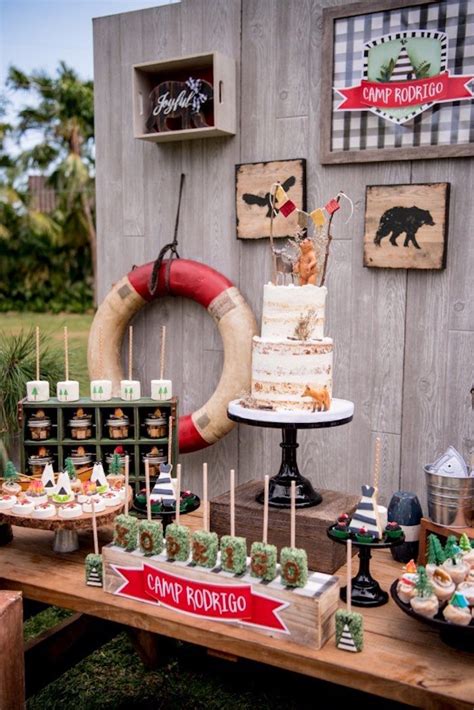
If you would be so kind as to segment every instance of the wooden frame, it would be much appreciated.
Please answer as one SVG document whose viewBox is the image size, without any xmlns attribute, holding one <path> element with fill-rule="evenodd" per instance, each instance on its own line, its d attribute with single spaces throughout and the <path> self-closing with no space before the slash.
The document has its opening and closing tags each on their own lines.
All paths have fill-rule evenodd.
<svg viewBox="0 0 474 710">
<path fill-rule="evenodd" d="M 333 106 L 334 44 L 334 30 L 335 20 L 371 14 L 375 12 L 390 11 L 411 7 L 420 7 L 429 4 L 433 4 L 434 0 L 371 0 L 371 2 L 359 2 L 349 5 L 323 9 L 323 36 L 322 47 L 323 65 L 329 68 L 322 74 L 321 97 L 321 108 L 320 159 L 322 164 L 344 164 L 358 162 L 392 161 L 426 159 L 450 158 L 474 156 L 474 143 L 446 145 L 422 145 L 414 147 L 400 147 L 376 149 L 342 150 L 331 150 Z"/>
<path fill-rule="evenodd" d="M 430 270 L 441 270 L 446 268 L 449 216 L 450 182 L 440 183 L 408 183 L 392 185 L 367 185 L 365 196 L 364 229 L 364 266 L 371 268 L 390 268 Z M 369 202 L 385 199 L 381 193 L 386 192 L 387 210 L 409 208 L 411 212 L 420 207 L 412 207 L 417 191 L 419 197 L 427 200 L 426 191 L 432 188 L 435 205 L 433 206 L 423 201 L 423 207 L 429 207 L 427 217 L 429 222 L 423 221 L 424 215 L 418 214 L 419 225 L 415 232 L 415 240 L 419 230 L 426 225 L 429 233 L 434 226 L 436 230 L 435 237 L 441 231 L 441 241 L 437 238 L 427 243 L 421 240 L 420 249 L 414 248 L 411 243 L 404 251 L 404 239 L 409 239 L 408 232 L 402 230 L 396 238 L 397 248 L 389 247 L 391 231 L 389 228 L 385 230 L 378 246 L 373 247 L 375 225 L 369 226 Z M 444 204 L 436 205 L 436 198 L 444 198 Z M 397 187 L 401 195 L 396 196 Z M 432 226 L 430 218 L 435 221 Z M 418 219 L 412 215 L 410 219 Z"/>
<path fill-rule="evenodd" d="M 237 238 L 251 241 L 270 237 L 270 191 L 273 183 L 278 180 L 282 180 L 289 197 L 296 205 L 299 210 L 306 210 L 307 193 L 306 184 L 306 158 L 291 158 L 283 160 L 260 161 L 236 164 L 235 169 L 236 232 Z M 298 227 L 296 210 L 286 218 L 276 213 L 273 226 L 274 238 L 293 238 Z M 246 180 L 248 180 L 252 191 L 251 196 L 254 200 L 254 204 L 248 204 L 246 208 L 252 213 L 242 213 L 243 208 L 240 202 L 245 201 Z M 290 165 L 295 174 L 296 182 L 286 188 L 283 178 L 287 176 Z M 250 184 L 255 180 L 254 187 Z M 262 202 L 266 197 L 266 203 Z M 260 205 L 256 203 L 260 199 Z"/>
<path fill-rule="evenodd" d="M 236 61 L 218 52 L 210 52 L 169 59 L 164 61 L 142 63 L 133 65 L 132 70 L 133 104 L 134 138 L 154 142 L 165 142 L 221 136 L 230 136 L 236 134 Z M 146 132 L 147 113 L 145 106 L 150 92 L 157 82 L 158 78 L 165 79 L 166 73 L 189 72 L 201 69 L 211 71 L 214 91 L 213 108 L 213 126 L 174 130 L 163 132 Z"/>
</svg>

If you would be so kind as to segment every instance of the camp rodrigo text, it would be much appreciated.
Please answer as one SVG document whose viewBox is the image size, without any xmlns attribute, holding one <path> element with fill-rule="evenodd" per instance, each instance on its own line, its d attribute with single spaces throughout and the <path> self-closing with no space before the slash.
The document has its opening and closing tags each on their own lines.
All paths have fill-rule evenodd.
<svg viewBox="0 0 474 710">
<path fill-rule="evenodd" d="M 450 76 L 448 70 L 436 76 L 424 79 L 406 81 L 374 82 L 363 80 L 356 86 L 334 89 L 346 100 L 338 106 L 338 110 L 362 110 L 367 107 L 388 108 L 404 108 L 429 102 L 433 103 L 473 98 L 471 92 L 466 86 L 473 77 L 469 75 L 460 75 Z"/>
</svg>

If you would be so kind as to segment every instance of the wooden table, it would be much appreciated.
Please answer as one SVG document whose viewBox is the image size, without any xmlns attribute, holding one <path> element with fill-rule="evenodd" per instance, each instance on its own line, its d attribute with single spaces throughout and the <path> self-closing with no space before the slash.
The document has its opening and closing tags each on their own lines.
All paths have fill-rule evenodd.
<svg viewBox="0 0 474 710">
<path fill-rule="evenodd" d="M 81 551 L 58 556 L 51 549 L 51 532 L 14 527 L 14 541 L 0 549 L 0 588 L 21 590 L 26 598 L 45 602 L 206 647 L 212 650 L 257 661 L 416 706 L 427 708 L 460 708 L 472 710 L 474 703 L 474 655 L 454 650 L 444 645 L 432 629 L 409 619 L 391 601 L 385 606 L 363 611 L 365 628 L 365 650 L 358 654 L 337 651 L 332 640 L 318 652 L 296 646 L 288 641 L 268 638 L 248 629 L 229 628 L 225 625 L 179 614 L 173 611 L 113 596 L 95 588 L 86 586 L 84 580 L 84 556 L 90 549 L 90 535 L 81 534 Z M 387 551 L 374 553 L 372 572 L 386 590 L 400 570 Z M 200 517 L 197 513 L 186 516 L 186 523 L 195 528 L 200 526 Z M 110 531 L 101 530 L 101 544 L 110 541 Z"/>
</svg>

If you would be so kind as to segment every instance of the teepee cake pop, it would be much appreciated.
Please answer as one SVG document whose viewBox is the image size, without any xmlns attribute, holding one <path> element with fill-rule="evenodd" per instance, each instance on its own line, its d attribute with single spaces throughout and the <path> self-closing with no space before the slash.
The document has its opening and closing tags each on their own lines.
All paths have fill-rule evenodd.
<svg viewBox="0 0 474 710">
<path fill-rule="evenodd" d="M 94 401 L 108 401 L 112 396 L 112 381 L 104 378 L 103 355 L 103 349 L 102 330 L 100 327 L 98 335 L 99 341 L 98 345 L 99 349 L 99 367 L 98 367 L 100 379 L 90 381 L 90 398 Z"/>
<path fill-rule="evenodd" d="M 98 533 L 97 526 L 96 511 L 94 502 L 92 499 L 92 525 L 93 531 L 94 553 L 89 553 L 85 558 L 86 583 L 88 586 L 103 587 L 103 574 L 102 557 L 99 552 Z"/>
<path fill-rule="evenodd" d="M 383 531 L 377 500 L 379 473 L 380 475 L 381 447 L 381 440 L 377 436 L 375 444 L 374 475 L 374 485 L 362 485 L 361 490 L 362 495 L 356 510 L 353 515 L 348 529 L 352 533 L 376 540 L 382 539 Z"/>
<path fill-rule="evenodd" d="M 263 510 L 264 514 L 263 525 L 263 535 L 262 542 L 253 542 L 251 548 L 251 564 L 250 568 L 251 576 L 260 578 L 266 581 L 271 581 L 276 578 L 277 549 L 275 545 L 268 544 L 268 510 L 269 488 L 269 476 L 265 474 L 264 483 L 264 505 Z"/>
<path fill-rule="evenodd" d="M 165 357 L 166 343 L 166 326 L 162 326 L 161 331 L 161 343 L 160 366 L 160 379 L 151 380 L 151 398 L 155 400 L 168 400 L 172 398 L 172 381 L 164 378 Z"/>
<path fill-rule="evenodd" d="M 338 609 L 335 616 L 336 626 L 336 646 L 341 650 L 352 652 L 358 652 L 363 650 L 363 616 L 359 613 L 353 612 L 351 608 L 352 582 L 352 542 L 349 538 L 346 543 L 347 547 L 347 563 L 346 568 L 347 576 L 346 597 L 347 609 Z"/>
<path fill-rule="evenodd" d="M 57 397 L 60 402 L 68 402 L 77 401 L 79 398 L 79 382 L 74 380 L 69 380 L 69 359 L 68 336 L 68 329 L 66 325 L 64 328 L 64 344 L 65 366 L 65 380 L 57 383 Z"/>
<path fill-rule="evenodd" d="M 149 463 L 146 459 L 145 464 L 146 503 L 147 513 L 147 520 L 141 520 L 138 527 L 139 547 L 142 553 L 146 556 L 156 555 L 161 553 L 164 547 L 163 532 L 163 527 L 161 521 L 153 521 L 151 515 L 150 477 Z"/>
<path fill-rule="evenodd" d="M 50 393 L 49 388 L 49 382 L 45 380 L 44 381 L 40 380 L 40 338 L 39 327 L 37 326 L 35 330 L 35 340 L 36 362 L 36 379 L 26 383 L 27 393 L 27 400 L 30 402 L 41 402 L 49 400 Z"/>
<path fill-rule="evenodd" d="M 282 582 L 290 587 L 305 587 L 308 577 L 308 570 L 307 555 L 305 550 L 301 548 L 296 548 L 296 492 L 295 481 L 291 481 L 291 488 L 290 530 L 290 547 L 282 547 L 280 554 L 280 569 Z"/>
<path fill-rule="evenodd" d="M 220 539 L 221 561 L 221 566 L 223 570 L 236 574 L 242 574 L 246 571 L 247 549 L 246 538 L 235 536 L 235 471 L 231 468 L 230 477 L 230 535 L 225 535 Z"/>
<path fill-rule="evenodd" d="M 109 488 L 109 483 L 106 476 L 103 466 L 101 462 L 96 462 L 93 467 L 93 470 L 90 478 L 91 482 L 96 484 L 97 493 L 101 494 L 106 492 Z"/>
<path fill-rule="evenodd" d="M 207 463 L 203 463 L 203 529 L 195 531 L 192 536 L 192 559 L 194 563 L 202 567 L 211 568 L 215 567 L 217 561 L 218 543 L 218 537 L 216 533 L 209 531 L 209 514 L 208 491 L 208 474 Z"/>
<path fill-rule="evenodd" d="M 181 464 L 177 464 L 176 494 L 176 505 L 175 522 L 168 525 L 166 529 L 166 550 L 168 559 L 172 560 L 187 561 L 190 551 L 190 536 L 188 527 L 180 524 L 181 481 Z"/>
<path fill-rule="evenodd" d="M 129 457 L 128 454 L 125 458 L 125 504 L 124 513 L 117 516 L 114 523 L 114 529 L 113 544 L 129 551 L 135 550 L 137 546 L 138 524 L 138 520 L 134 517 L 128 515 L 129 505 Z"/>
<path fill-rule="evenodd" d="M 134 401 L 140 399 L 141 395 L 141 388 L 140 381 L 132 379 L 133 373 L 133 326 L 129 326 L 129 349 L 128 372 L 128 379 L 121 380 L 120 385 L 120 396 L 123 400 Z"/>
</svg>

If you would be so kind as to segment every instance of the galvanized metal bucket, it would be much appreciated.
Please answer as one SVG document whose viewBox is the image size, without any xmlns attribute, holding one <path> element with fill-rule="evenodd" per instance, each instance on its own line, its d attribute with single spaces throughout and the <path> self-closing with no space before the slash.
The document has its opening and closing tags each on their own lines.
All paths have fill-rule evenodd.
<svg viewBox="0 0 474 710">
<path fill-rule="evenodd" d="M 426 478 L 428 507 L 428 514 L 432 521 L 441 525 L 458 528 L 471 526 L 473 518 L 474 492 L 474 477 L 456 477 L 437 474 L 431 465 L 426 465 L 424 469 Z"/>
</svg>

